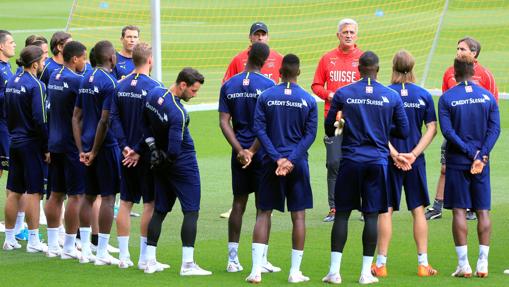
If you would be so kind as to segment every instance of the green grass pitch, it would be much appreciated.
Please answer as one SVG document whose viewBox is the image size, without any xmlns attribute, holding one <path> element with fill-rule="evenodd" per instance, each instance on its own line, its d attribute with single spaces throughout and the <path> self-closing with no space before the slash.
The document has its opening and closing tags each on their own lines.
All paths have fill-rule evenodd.
<svg viewBox="0 0 509 287">
<path fill-rule="evenodd" d="M 251 235 L 254 222 L 254 207 L 251 199 L 245 217 L 240 244 L 239 257 L 246 271 L 230 274 L 225 271 L 227 256 L 227 221 L 219 218 L 219 214 L 227 210 L 231 203 L 230 174 L 229 166 L 230 150 L 219 129 L 217 111 L 191 112 L 190 130 L 195 141 L 202 182 L 202 200 L 195 257 L 198 264 L 215 273 L 210 277 L 182 278 L 178 274 L 181 261 L 180 226 L 183 217 L 177 204 L 174 212 L 166 218 L 158 249 L 158 260 L 172 265 L 170 270 L 148 276 L 134 268 L 123 270 L 113 267 L 100 267 L 47 258 L 40 254 L 28 254 L 22 250 L 11 252 L 0 251 L 0 286 L 90 286 L 94 284 L 107 286 L 242 286 L 251 266 Z M 414 241 L 412 235 L 412 222 L 410 213 L 402 205 L 402 210 L 394 215 L 394 231 L 388 258 L 389 277 L 381 280 L 378 286 L 508 286 L 509 278 L 501 273 L 509 266 L 507 242 L 509 238 L 507 219 L 509 215 L 509 200 L 505 192 L 509 182 L 506 172 L 509 168 L 509 155 L 505 153 L 504 146 L 509 143 L 509 119 L 505 116 L 509 107 L 508 101 L 500 101 L 502 132 L 491 158 L 492 202 L 493 231 L 490 258 L 490 276 L 485 279 L 458 279 L 449 277 L 457 264 L 451 232 L 451 213 L 446 211 L 443 219 L 429 222 L 429 258 L 432 265 L 440 271 L 436 278 L 420 278 L 416 276 L 417 261 Z M 322 113 L 319 113 L 319 131 L 315 142 L 308 153 L 315 208 L 307 212 L 307 238 L 302 271 L 312 279 L 304 286 L 323 286 L 320 280 L 328 272 L 331 224 L 320 222 L 327 211 L 325 152 L 323 144 Z M 64 27 L 71 1 L 31 1 L 2 1 L 0 12 L 1 28 L 18 31 L 13 34 L 20 48 L 25 38 L 34 29 L 49 29 L 40 33 L 49 37 L 53 28 Z M 291 223 L 289 213 L 274 212 L 269 253 L 270 262 L 282 267 L 282 273 L 263 275 L 263 284 L 269 286 L 288 285 L 287 278 L 290 265 L 291 237 Z M 343 286 L 356 286 L 361 266 L 361 238 L 362 222 L 358 221 L 358 213 L 354 212 L 350 222 L 349 237 L 343 258 L 342 268 Z M 433 198 L 439 171 L 438 158 L 442 135 L 438 134 L 426 153 L 429 191 Z M 475 222 L 469 222 L 469 257 L 471 265 L 475 266 L 478 249 Z M 139 217 L 132 221 L 133 230 L 130 243 L 131 255 L 136 264 L 138 256 Z M 497 54 L 485 53 L 483 62 L 495 63 Z M 117 245 L 115 227 L 113 227 L 110 243 Z M 444 55 L 453 55 L 453 46 L 446 51 L 440 51 Z M 0 180 L 0 186 L 5 187 L 6 174 Z M 0 206 L 3 210 L 5 197 L 0 195 Z M 490 43 L 482 42 L 487 52 L 490 48 Z M 0 243 L 5 238 L 0 233 Z M 0 212 L 0 221 L 5 217 Z M 310 83 L 303 83 L 304 88 Z"/>
</svg>

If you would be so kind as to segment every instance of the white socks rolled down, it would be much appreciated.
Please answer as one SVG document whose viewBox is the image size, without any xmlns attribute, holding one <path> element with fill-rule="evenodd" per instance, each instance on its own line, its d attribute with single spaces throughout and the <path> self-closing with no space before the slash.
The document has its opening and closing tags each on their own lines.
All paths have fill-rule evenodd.
<svg viewBox="0 0 509 287">
<path fill-rule="evenodd" d="M 427 253 L 421 253 L 423 254 L 418 254 L 418 265 L 422 265 L 427 266 L 429 265 L 428 260 L 428 258 Z"/>
<path fill-rule="evenodd" d="M 380 266 L 386 265 L 387 261 L 387 256 L 380 254 L 377 255 L 376 266 L 378 267 L 382 267 Z"/>
</svg>

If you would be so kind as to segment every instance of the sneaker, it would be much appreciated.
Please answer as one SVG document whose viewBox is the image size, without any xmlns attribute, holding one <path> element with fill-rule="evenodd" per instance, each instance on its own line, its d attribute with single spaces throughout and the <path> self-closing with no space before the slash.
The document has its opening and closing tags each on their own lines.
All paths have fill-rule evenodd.
<svg viewBox="0 0 509 287">
<path fill-rule="evenodd" d="M 425 215 L 426 220 L 431 220 L 438 219 L 442 218 L 442 211 L 437 209 L 432 208 L 434 207 L 430 207 L 426 210 Z"/>
<path fill-rule="evenodd" d="M 484 278 L 488 276 L 488 261 L 486 260 L 478 260 L 476 269 L 475 276 L 482 278 Z"/>
<path fill-rule="evenodd" d="M 379 282 L 379 279 L 371 274 L 361 274 L 360 278 L 359 279 L 359 283 L 364 285 L 371 284 Z"/>
<path fill-rule="evenodd" d="M 247 277 L 246 277 L 245 281 L 256 284 L 260 283 L 262 281 L 261 277 L 261 273 L 252 273 Z"/>
<path fill-rule="evenodd" d="M 107 253 L 106 252 L 106 256 L 96 256 L 94 264 L 95 266 L 114 265 L 119 265 L 119 263 L 120 261 L 116 258 Z"/>
<path fill-rule="evenodd" d="M 33 245 L 32 246 L 29 242 L 26 247 L 26 251 L 29 253 L 35 253 L 42 252 L 46 253 L 48 251 L 48 247 L 46 244 L 39 241 L 37 244 Z"/>
<path fill-rule="evenodd" d="M 110 253 L 119 253 L 119 249 L 115 247 L 111 246 L 113 245 L 108 244 L 107 248 L 107 252 Z M 98 248 L 97 246 L 91 243 L 90 245 L 91 247 L 92 252 L 97 252 L 97 248 Z"/>
<path fill-rule="evenodd" d="M 141 215 L 140 214 L 133 211 L 130 212 L 130 217 L 140 217 Z"/>
<path fill-rule="evenodd" d="M 227 265 L 226 271 L 230 273 L 239 272 L 243 271 L 243 269 L 242 265 L 238 262 L 233 261 L 229 261 Z"/>
<path fill-rule="evenodd" d="M 432 268 L 432 266 L 428 264 L 429 265 L 419 265 L 417 275 L 420 277 L 427 277 L 434 276 L 438 274 L 438 272 L 437 270 Z"/>
<path fill-rule="evenodd" d="M 457 268 L 455 272 L 450 275 L 454 277 L 459 277 L 470 278 L 472 275 L 472 271 L 470 265 L 465 265 L 467 266 L 457 266 Z"/>
<path fill-rule="evenodd" d="M 122 269 L 125 269 L 133 266 L 134 264 L 130 258 L 129 257 L 127 258 L 119 259 L 118 267 Z"/>
<path fill-rule="evenodd" d="M 477 220 L 477 218 L 475 212 L 471 211 L 472 210 L 467 210 L 466 217 L 467 220 Z"/>
<path fill-rule="evenodd" d="M 80 259 L 82 253 L 75 248 L 72 251 L 62 250 L 61 257 L 61 259 L 65 260 L 72 259 Z"/>
<path fill-rule="evenodd" d="M 324 277 L 322 278 L 322 282 L 326 283 L 337 284 L 341 284 L 342 282 L 342 281 L 341 277 L 339 273 L 329 273 Z"/>
<path fill-rule="evenodd" d="M 180 270 L 180 275 L 183 276 L 191 276 L 198 275 L 196 276 L 210 275 L 213 273 L 212 272 L 205 270 L 198 266 L 196 263 L 192 262 L 193 263 L 183 263 Z"/>
<path fill-rule="evenodd" d="M 80 250 L 82 249 L 81 240 L 80 238 L 76 238 L 75 243 L 76 248 L 79 250 Z"/>
<path fill-rule="evenodd" d="M 331 208 L 328 214 L 328 215 L 323 218 L 323 222 L 333 222 L 335 218 L 335 212 L 336 212 L 335 208 Z"/>
<path fill-rule="evenodd" d="M 387 277 L 388 273 L 387 274 L 387 269 L 385 264 L 379 267 L 375 264 L 377 263 L 373 263 L 371 267 L 371 274 L 376 277 Z"/>
<path fill-rule="evenodd" d="M 59 257 L 61 256 L 62 250 L 59 246 L 55 247 L 52 247 L 47 249 L 46 256 L 50 258 Z"/>
<path fill-rule="evenodd" d="M 164 270 L 160 264 L 154 259 L 155 260 L 150 260 L 145 263 L 144 273 L 148 274 L 152 274 L 156 272 L 160 272 Z M 139 267 L 141 266 L 139 265 L 138 265 Z"/>
<path fill-rule="evenodd" d="M 310 280 L 310 278 L 306 276 L 303 275 L 301 271 L 297 271 L 299 272 L 294 272 L 294 273 L 289 275 L 288 280 L 289 283 L 295 283 L 306 282 Z"/>
<path fill-rule="evenodd" d="M 503 273 L 507 275 L 509 275 L 509 269 L 505 269 Z"/>
<path fill-rule="evenodd" d="M 281 270 L 281 268 L 273 265 L 269 262 L 267 261 L 266 263 L 261 266 L 261 273 L 271 273 L 280 272 Z"/>
<path fill-rule="evenodd" d="M 229 211 L 220 214 L 220 218 L 227 218 L 225 219 L 229 218 L 229 217 L 231 213 L 231 209 L 227 210 Z"/>
<path fill-rule="evenodd" d="M 145 270 L 145 269 L 147 265 L 147 261 L 138 261 L 138 269 L 141 270 Z M 157 268 L 164 269 L 162 270 L 171 268 L 170 267 L 170 265 L 162 263 L 156 261 L 159 267 Z"/>
<path fill-rule="evenodd" d="M 96 259 L 96 258 L 92 252 L 91 250 L 82 250 L 80 258 L 79 257 L 79 262 L 83 264 L 90 263 L 94 263 Z"/>
<path fill-rule="evenodd" d="M 23 241 L 27 241 L 28 239 L 28 229 L 26 226 L 25 228 L 21 230 L 18 234 L 15 235 L 16 240 Z"/>
<path fill-rule="evenodd" d="M 16 249 L 20 249 L 22 246 L 16 241 L 10 242 L 6 240 L 3 245 L 3 250 L 10 251 Z"/>
</svg>

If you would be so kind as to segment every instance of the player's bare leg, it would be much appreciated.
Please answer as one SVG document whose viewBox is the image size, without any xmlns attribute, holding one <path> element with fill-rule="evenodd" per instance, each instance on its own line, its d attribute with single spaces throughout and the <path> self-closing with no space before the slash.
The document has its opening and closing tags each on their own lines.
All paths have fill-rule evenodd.
<svg viewBox="0 0 509 287">
<path fill-rule="evenodd" d="M 388 250 L 390 242 L 392 235 L 392 217 L 393 209 L 390 207 L 386 213 L 383 213 L 378 216 L 378 236 L 377 245 L 378 253 L 376 263 L 372 265 L 371 271 L 374 276 L 381 277 L 387 277 L 387 270 L 386 266 Z"/>
<path fill-rule="evenodd" d="M 239 261 L 238 254 L 238 248 L 240 237 L 242 225 L 243 216 L 245 211 L 249 196 L 249 194 L 243 194 L 239 195 L 234 195 L 233 200 L 232 207 L 230 215 L 228 219 L 228 259 L 227 268 L 226 268 L 228 272 L 239 272 L 243 270 L 243 268 Z"/>
<path fill-rule="evenodd" d="M 87 263 L 95 261 L 95 257 L 92 253 L 91 246 L 91 241 L 90 237 L 92 230 L 91 225 L 94 219 L 93 216 L 93 208 L 94 204 L 98 197 L 94 195 L 85 195 L 80 208 L 79 219 L 80 217 L 80 225 L 79 232 L 80 230 L 81 248 L 81 252 L 80 263 Z"/>
<path fill-rule="evenodd" d="M 478 220 L 477 229 L 478 236 L 479 242 L 479 255 L 475 274 L 479 277 L 488 277 L 488 260 L 490 240 L 492 227 L 489 212 L 489 210 L 477 210 L 476 212 Z"/>
<path fill-rule="evenodd" d="M 69 195 L 67 201 L 64 217 L 65 233 L 65 238 L 62 252 L 61 257 L 63 259 L 79 259 L 80 254 L 77 250 L 75 246 L 76 239 L 79 228 L 80 223 L 79 218 L 80 210 L 84 195 Z"/>
<path fill-rule="evenodd" d="M 34 194 L 26 194 L 26 215 L 29 235 L 28 237 L 27 252 L 46 252 L 47 248 L 46 244 L 41 243 L 39 237 L 39 230 L 40 208 L 40 204 L 41 194 L 36 193 Z"/>
<path fill-rule="evenodd" d="M 418 276 L 424 277 L 437 275 L 439 273 L 429 265 L 428 260 L 427 252 L 428 240 L 428 227 L 425 215 L 425 211 L 423 206 L 420 206 L 412 210 L 413 222 L 413 232 L 418 254 Z"/>
<path fill-rule="evenodd" d="M 65 199 L 65 193 L 52 191 L 50 196 L 45 205 L 44 210 L 46 215 L 47 223 L 48 245 L 48 257 L 53 257 L 60 256 L 61 252 L 58 242 L 58 238 L 59 228 L 61 224 L 61 219 L 62 209 L 63 203 Z"/>
<path fill-rule="evenodd" d="M 120 251 L 119 256 L 119 268 L 127 268 L 134 265 L 131 260 L 128 246 L 129 244 L 129 239 L 131 224 L 130 214 L 133 206 L 133 202 L 121 200 L 119 210 L 116 218 L 117 232 L 117 237 Z"/>
<path fill-rule="evenodd" d="M 140 220 L 140 252 L 138 264 L 138 268 L 143 270 L 146 268 L 147 258 L 146 253 L 147 247 L 148 227 L 154 212 L 154 201 L 143 204 L 143 211 Z M 169 268 L 170 266 L 166 264 L 160 264 L 165 268 Z"/>
<path fill-rule="evenodd" d="M 458 208 L 453 208 L 453 219 L 452 228 L 454 241 L 457 254 L 458 258 L 458 266 L 456 271 L 451 275 L 457 277 L 472 277 L 472 271 L 468 260 L 467 237 L 468 230 L 467 228 L 466 213 L 466 209 Z"/>
<path fill-rule="evenodd" d="M 272 210 L 258 210 L 257 215 L 256 222 L 254 227 L 252 243 L 252 270 L 250 275 L 245 280 L 252 283 L 257 283 L 261 282 L 261 278 L 263 255 L 265 251 L 265 246 L 267 245 L 269 236 L 270 228 L 271 216 Z"/>
<path fill-rule="evenodd" d="M 288 281 L 292 283 L 304 282 L 309 281 L 309 277 L 303 275 L 300 270 L 300 266 L 302 261 L 303 253 L 305 242 L 306 227 L 305 226 L 305 210 L 297 211 L 291 212 L 292 224 L 293 224 L 292 235 L 292 247 L 291 266 Z"/>
</svg>

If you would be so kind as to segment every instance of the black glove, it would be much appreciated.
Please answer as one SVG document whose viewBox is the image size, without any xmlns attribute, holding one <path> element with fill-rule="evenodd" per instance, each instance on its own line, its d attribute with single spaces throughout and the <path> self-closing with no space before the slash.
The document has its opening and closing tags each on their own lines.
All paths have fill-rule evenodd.
<svg viewBox="0 0 509 287">
<path fill-rule="evenodd" d="M 155 143 L 154 138 L 148 138 L 144 141 L 148 144 L 150 155 L 150 161 L 151 169 L 156 170 L 163 170 L 167 169 L 171 167 L 172 161 L 167 157 L 166 153 L 162 150 L 157 148 Z"/>
</svg>

